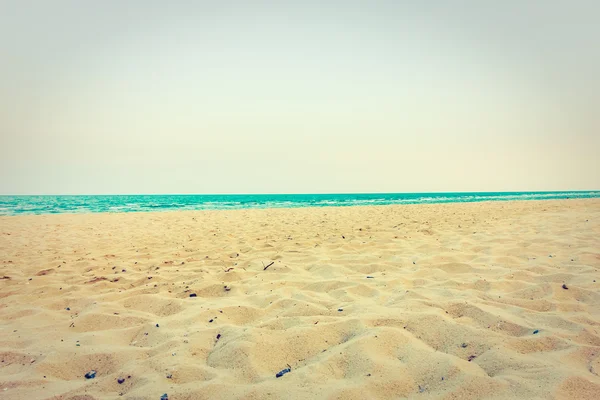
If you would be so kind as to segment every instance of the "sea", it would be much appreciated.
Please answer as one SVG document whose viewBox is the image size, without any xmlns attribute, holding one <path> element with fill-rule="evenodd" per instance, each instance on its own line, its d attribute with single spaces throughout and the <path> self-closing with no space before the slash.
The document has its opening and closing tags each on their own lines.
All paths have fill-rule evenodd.
<svg viewBox="0 0 600 400">
<path fill-rule="evenodd" d="M 120 195 L 74 195 L 0 196 L 0 215 L 45 214 L 78 213 L 170 211 L 181 210 L 213 210 L 267 208 L 286 208 L 407 204 L 457 203 L 491 201 L 534 200 L 600 198 L 600 191 L 556 191 L 554 192 L 467 192 L 445 193 L 392 193 L 318 194 L 200 194 Z"/>
</svg>

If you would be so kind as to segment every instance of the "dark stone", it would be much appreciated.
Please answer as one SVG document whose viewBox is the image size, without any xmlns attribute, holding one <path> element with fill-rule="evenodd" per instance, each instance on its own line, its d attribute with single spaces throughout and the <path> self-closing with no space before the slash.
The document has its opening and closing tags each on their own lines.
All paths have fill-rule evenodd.
<svg viewBox="0 0 600 400">
<path fill-rule="evenodd" d="M 375 278 L 372 276 L 366 276 L 366 278 L 371 279 Z"/>
<path fill-rule="evenodd" d="M 158 322 L 156 325 L 157 329 L 159 326 Z"/>
<path fill-rule="evenodd" d="M 469 345 L 466 343 L 462 343 L 461 346 L 463 348 L 465 348 Z"/>
<path fill-rule="evenodd" d="M 533 334 L 538 334 L 539 333 L 539 329 L 538 331 L 537 329 L 533 331 Z"/>
<path fill-rule="evenodd" d="M 125 380 L 124 378 L 118 378 L 118 381 L 117 379 L 118 384 L 122 384 L 126 381 Z"/>
<path fill-rule="evenodd" d="M 188 296 L 191 297 L 196 297 L 198 296 L 194 293 L 192 293 Z"/>
<path fill-rule="evenodd" d="M 218 334 L 216 337 L 217 341 L 218 340 L 221 338 L 221 334 Z"/>
<path fill-rule="evenodd" d="M 287 368 L 282 370 L 276 374 L 276 378 L 279 378 L 288 373 L 291 372 L 291 368 Z"/>
<path fill-rule="evenodd" d="M 167 379 L 171 379 L 172 378 L 172 374 L 168 374 L 166 377 Z"/>
<path fill-rule="evenodd" d="M 563 284 L 562 287 L 563 289 L 568 290 L 569 289 L 566 284 Z"/>
<path fill-rule="evenodd" d="M 69 311 L 70 311 L 70 307 L 67 307 L 66 310 Z"/>
<path fill-rule="evenodd" d="M 164 394 L 160 397 L 160 400 L 168 400 L 168 394 L 166 393 Z"/>
<path fill-rule="evenodd" d="M 341 312 L 344 310 L 341 308 L 340 308 L 336 311 Z"/>
<path fill-rule="evenodd" d="M 89 372 L 85 374 L 85 378 L 88 379 L 94 379 L 96 376 L 96 371 L 94 370 L 93 370 L 89 371 Z"/>
<path fill-rule="evenodd" d="M 215 320 L 211 319 L 207 322 L 211 323 Z"/>
</svg>

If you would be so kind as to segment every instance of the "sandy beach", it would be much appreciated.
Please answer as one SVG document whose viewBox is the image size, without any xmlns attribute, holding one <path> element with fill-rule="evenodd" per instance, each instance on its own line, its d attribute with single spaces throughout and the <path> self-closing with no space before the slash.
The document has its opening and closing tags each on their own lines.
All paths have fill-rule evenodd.
<svg viewBox="0 0 600 400">
<path fill-rule="evenodd" d="M 166 393 L 169 399 L 390 399 L 405 398 L 476 399 L 600 399 L 600 199 L 393 206 L 105 214 L 13 216 L 0 218 L 0 399 L 159 399 Z"/>
</svg>

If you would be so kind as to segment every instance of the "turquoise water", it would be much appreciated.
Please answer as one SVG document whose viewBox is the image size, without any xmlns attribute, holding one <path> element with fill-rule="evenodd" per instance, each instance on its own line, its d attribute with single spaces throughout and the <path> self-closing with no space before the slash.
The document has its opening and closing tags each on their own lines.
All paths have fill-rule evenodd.
<svg viewBox="0 0 600 400">
<path fill-rule="evenodd" d="M 130 212 L 174 210 L 206 210 L 260 208 L 280 208 L 377 205 L 470 202 L 519 200 L 534 200 L 580 198 L 600 198 L 600 191 L 572 191 L 570 192 L 513 192 L 427 193 L 387 193 L 355 194 L 281 194 L 247 195 L 104 195 L 34 196 L 0 196 L 0 215 L 39 214 L 114 212 Z"/>
</svg>

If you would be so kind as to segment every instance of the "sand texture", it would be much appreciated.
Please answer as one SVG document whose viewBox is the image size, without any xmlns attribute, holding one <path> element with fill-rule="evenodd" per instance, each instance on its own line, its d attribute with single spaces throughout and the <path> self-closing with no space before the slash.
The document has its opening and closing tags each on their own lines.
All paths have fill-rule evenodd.
<svg viewBox="0 0 600 400">
<path fill-rule="evenodd" d="M 169 399 L 483 399 L 600 399 L 600 199 L 579 200 L 500 202 L 462 204 L 362 207 L 0 217 L 0 399 L 159 399 L 166 393 Z M 288 367 L 292 370 L 278 379 L 275 374 Z M 97 375 L 91 380 L 83 376 L 93 369 Z"/>
</svg>

